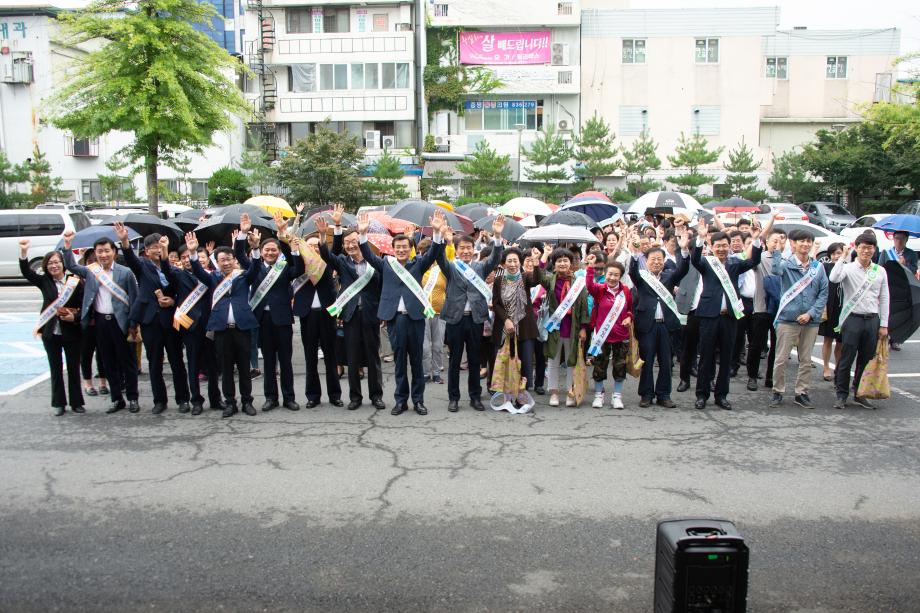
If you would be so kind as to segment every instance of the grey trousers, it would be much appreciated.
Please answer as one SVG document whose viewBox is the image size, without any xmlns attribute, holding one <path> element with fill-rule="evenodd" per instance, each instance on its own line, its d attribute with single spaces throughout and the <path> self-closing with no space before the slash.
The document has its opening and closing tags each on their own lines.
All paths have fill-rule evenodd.
<svg viewBox="0 0 920 613">
<path fill-rule="evenodd" d="M 443 370 L 444 338 L 445 324 L 443 320 L 436 316 L 425 321 L 425 334 L 423 348 L 423 370 L 426 375 L 439 375 Z"/>
</svg>

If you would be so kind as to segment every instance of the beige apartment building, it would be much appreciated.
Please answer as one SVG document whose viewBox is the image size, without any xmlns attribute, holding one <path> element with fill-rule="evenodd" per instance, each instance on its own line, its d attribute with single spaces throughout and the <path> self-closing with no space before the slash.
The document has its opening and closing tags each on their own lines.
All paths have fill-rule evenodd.
<svg viewBox="0 0 920 613">
<path fill-rule="evenodd" d="M 620 143 L 627 147 L 645 130 L 659 143 L 658 153 L 666 167 L 666 156 L 673 153 L 681 132 L 704 134 L 712 145 L 726 147 L 721 159 L 710 169 L 714 175 L 725 176 L 721 168 L 728 151 L 744 138 L 764 163 L 759 172 L 764 186 L 772 168 L 772 157 L 810 140 L 818 128 L 839 129 L 858 120 L 860 107 L 889 96 L 893 73 L 892 63 L 901 49 L 899 29 L 818 31 L 801 28 L 780 31 L 778 7 L 644 10 L 583 8 L 581 30 L 581 117 L 601 116 L 613 127 Z M 623 185 L 625 177 L 610 178 L 608 186 Z M 673 173 L 673 169 L 663 168 L 657 179 Z"/>
</svg>

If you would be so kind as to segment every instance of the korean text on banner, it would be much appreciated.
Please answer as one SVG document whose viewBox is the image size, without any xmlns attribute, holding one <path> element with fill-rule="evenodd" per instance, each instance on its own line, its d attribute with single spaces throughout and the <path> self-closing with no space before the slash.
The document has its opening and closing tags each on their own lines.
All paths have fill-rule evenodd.
<svg viewBox="0 0 920 613">
<path fill-rule="evenodd" d="M 466 31 L 460 32 L 459 38 L 460 52 L 460 60 L 462 64 L 483 65 L 511 65 L 548 64 L 551 60 L 551 35 L 549 30 L 543 31 L 519 32 L 486 32 Z"/>
</svg>

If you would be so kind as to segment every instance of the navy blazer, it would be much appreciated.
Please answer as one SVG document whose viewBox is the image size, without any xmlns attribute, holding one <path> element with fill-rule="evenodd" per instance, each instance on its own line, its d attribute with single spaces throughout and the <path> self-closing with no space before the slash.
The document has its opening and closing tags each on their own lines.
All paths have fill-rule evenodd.
<svg viewBox="0 0 920 613">
<path fill-rule="evenodd" d="M 251 263 L 247 270 L 232 281 L 231 290 L 221 298 L 217 304 L 212 306 L 207 325 L 207 331 L 222 331 L 227 329 L 229 308 L 232 303 L 235 325 L 240 329 L 245 331 L 257 328 L 259 325 L 249 305 L 249 286 L 257 271 L 258 267 Z M 223 275 L 217 271 L 210 273 L 203 269 L 197 259 L 193 257 L 191 264 L 195 276 L 213 290 L 223 281 Z M 214 296 L 209 294 L 209 299 Z"/>
<path fill-rule="evenodd" d="M 128 305 L 116 298 L 112 297 L 113 314 L 122 332 L 128 334 L 130 306 L 137 299 L 137 280 L 129 268 L 113 262 L 112 273 L 112 278 L 128 295 Z M 84 328 L 89 326 L 90 319 L 94 311 L 94 301 L 100 286 L 95 276 L 87 267 L 76 263 L 71 249 L 63 249 L 65 268 L 84 279 L 84 289 L 81 316 L 81 321 Z"/>
<path fill-rule="evenodd" d="M 126 249 L 122 248 L 126 264 L 134 274 L 138 282 L 138 295 L 132 306 L 130 313 L 130 320 L 144 325 L 151 325 L 159 316 L 162 326 L 171 326 L 175 307 L 165 308 L 160 307 L 155 292 L 158 289 L 168 296 L 175 298 L 175 287 L 162 285 L 159 273 L 163 273 L 168 282 L 169 263 L 167 258 L 163 258 L 158 266 L 147 258 L 139 258 L 131 248 Z"/>
<path fill-rule="evenodd" d="M 906 264 L 911 273 L 916 273 L 918 269 L 918 256 L 917 252 L 909 248 L 905 247 L 903 254 Z M 893 248 L 877 251 L 873 259 L 877 264 L 882 265 L 888 261 L 897 261 L 890 255 L 893 250 Z"/>
<path fill-rule="evenodd" d="M 314 297 L 318 294 L 321 308 L 325 309 L 332 305 L 337 297 L 335 282 L 333 278 L 333 266 L 327 266 L 319 281 L 316 285 L 309 281 L 303 284 L 302 288 L 293 296 L 293 314 L 298 317 L 304 317 L 308 316 L 312 308 Z M 306 267 L 302 266 L 301 275 Z M 303 248 L 308 248 L 305 244 Z M 321 244 L 321 249 L 325 247 Z"/>
<path fill-rule="evenodd" d="M 272 323 L 278 326 L 293 325 L 293 315 L 291 303 L 293 297 L 291 283 L 304 272 L 304 265 L 301 257 L 292 255 L 280 276 L 272 286 L 267 295 L 256 306 L 253 313 L 257 321 L 261 321 L 263 312 L 268 305 Z M 268 274 L 270 267 L 259 258 L 250 258 L 246 251 L 247 246 L 245 241 L 237 240 L 234 250 L 237 259 L 243 268 L 247 269 L 253 265 L 257 268 L 257 272 L 250 286 L 250 298 L 254 296 L 259 286 Z"/>
<path fill-rule="evenodd" d="M 166 274 L 170 284 L 174 285 L 176 307 L 180 306 L 197 286 L 199 282 L 197 278 L 193 273 L 181 268 L 169 266 L 169 270 Z M 194 323 L 187 330 L 194 331 L 199 329 L 199 322 L 206 322 L 210 314 L 211 292 L 209 289 L 198 301 L 188 314 Z"/>
<path fill-rule="evenodd" d="M 702 256 L 702 249 L 694 244 L 691 250 L 691 263 L 700 272 L 703 285 L 702 293 L 696 311 L 696 317 L 716 317 L 720 315 L 723 294 L 729 312 L 732 313 L 730 298 L 724 291 L 719 279 L 707 261 Z M 724 265 L 727 271 L 736 294 L 740 297 L 740 293 L 738 288 L 739 276 L 759 265 L 761 260 L 762 247 L 753 246 L 751 258 L 745 260 L 729 257 Z"/>
<path fill-rule="evenodd" d="M 47 308 L 59 297 L 58 288 L 53 278 L 49 275 L 35 273 L 29 265 L 28 260 L 20 259 L 19 264 L 21 273 L 26 280 L 40 290 L 42 295 L 42 304 L 39 314 Z M 80 319 L 76 317 L 73 322 L 60 321 L 55 315 L 41 330 L 41 337 L 45 340 L 50 340 L 54 335 L 55 322 L 59 320 L 61 332 L 61 339 L 66 342 L 79 341 L 81 337 Z M 83 296 L 83 285 L 82 281 L 77 286 L 74 292 L 64 305 L 65 308 L 80 309 L 82 304 Z"/>
<path fill-rule="evenodd" d="M 342 311 L 341 318 L 346 322 L 351 321 L 360 301 L 362 308 L 362 320 L 368 324 L 376 324 L 381 292 L 381 275 L 375 272 L 368 283 L 357 296 L 347 303 Z M 358 272 L 356 263 L 348 256 L 343 253 L 343 234 L 334 235 L 331 254 L 324 244 L 320 244 L 320 256 L 337 272 L 341 291 L 345 290 L 361 276 Z"/>
<path fill-rule="evenodd" d="M 378 319 L 385 321 L 390 321 L 396 317 L 399 303 L 402 297 L 408 316 L 414 320 L 421 320 L 425 319 L 421 303 L 399 278 L 390 265 L 383 259 L 374 254 L 366 240 L 359 243 L 364 258 L 382 278 L 382 287 L 377 315 Z M 420 285 L 424 274 L 444 251 L 445 246 L 443 241 L 434 243 L 423 255 L 414 257 L 405 263 L 404 267 Z"/>
<path fill-rule="evenodd" d="M 651 287 L 642 279 L 638 258 L 631 257 L 629 274 L 635 286 L 634 315 L 636 322 L 636 332 L 645 333 L 651 330 L 654 326 L 657 307 L 660 303 L 665 324 L 670 331 L 675 331 L 681 328 L 681 324 L 678 318 Z M 680 257 L 679 265 L 665 266 L 660 274 L 659 280 L 669 292 L 673 293 L 674 289 L 688 273 L 690 266 L 690 258 Z"/>
</svg>

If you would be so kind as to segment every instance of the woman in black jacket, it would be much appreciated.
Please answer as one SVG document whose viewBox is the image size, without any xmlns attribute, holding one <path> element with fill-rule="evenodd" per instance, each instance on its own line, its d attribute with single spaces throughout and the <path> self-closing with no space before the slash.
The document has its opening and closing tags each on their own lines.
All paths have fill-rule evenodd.
<svg viewBox="0 0 920 613">
<path fill-rule="evenodd" d="M 63 350 L 66 366 L 71 409 L 76 413 L 85 413 L 80 374 L 80 346 L 81 342 L 80 311 L 82 300 L 83 288 L 77 277 L 66 273 L 61 252 L 55 251 L 47 253 L 42 262 L 43 275 L 38 275 L 29 267 L 28 258 L 29 239 L 19 240 L 20 251 L 20 270 L 25 279 L 41 290 L 43 302 L 36 332 L 41 334 L 50 367 L 52 390 L 52 407 L 56 416 L 63 415 L 67 401 L 64 385 L 61 354 Z M 70 295 L 64 300 L 65 293 Z"/>
</svg>

